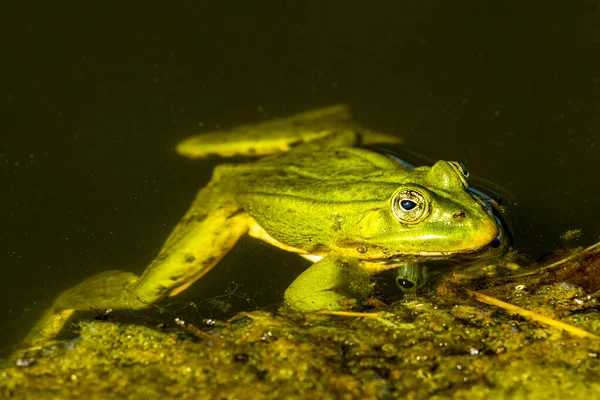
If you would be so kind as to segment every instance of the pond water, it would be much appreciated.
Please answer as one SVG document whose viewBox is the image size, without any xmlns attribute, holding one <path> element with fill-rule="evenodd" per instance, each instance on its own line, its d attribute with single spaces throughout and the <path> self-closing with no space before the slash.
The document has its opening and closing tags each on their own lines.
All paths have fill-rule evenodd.
<svg viewBox="0 0 600 400">
<path fill-rule="evenodd" d="M 405 148 L 433 159 L 458 160 L 473 173 L 510 193 L 516 248 L 532 260 L 565 245 L 559 237 L 569 229 L 582 229 L 579 241 L 571 244 L 588 245 L 600 238 L 600 13 L 594 1 L 556 2 L 503 3 L 455 2 L 452 7 L 426 2 L 403 6 L 391 1 L 356 5 L 307 1 L 292 5 L 276 2 L 202 6 L 181 2 L 159 10 L 120 5 L 118 11 L 87 4 L 78 9 L 62 9 L 58 5 L 34 11 L 17 10 L 9 26 L 13 40 L 7 47 L 2 102 L 5 117 L 0 152 L 2 181 L 0 241 L 3 245 L 0 341 L 6 346 L 18 340 L 57 293 L 94 273 L 112 268 L 141 272 L 187 208 L 197 190 L 205 184 L 219 159 L 192 161 L 178 157 L 172 148 L 179 140 L 192 133 L 289 114 L 341 102 L 349 104 L 358 122 L 406 139 Z M 243 241 L 219 266 L 181 298 L 189 302 L 224 293 L 232 280 L 259 305 L 275 303 L 296 274 L 307 266 L 305 261 L 250 239 Z"/>
</svg>

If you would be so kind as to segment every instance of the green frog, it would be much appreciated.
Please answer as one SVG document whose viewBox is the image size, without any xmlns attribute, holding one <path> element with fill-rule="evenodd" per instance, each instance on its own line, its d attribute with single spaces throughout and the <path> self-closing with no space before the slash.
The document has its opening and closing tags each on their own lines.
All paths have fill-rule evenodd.
<svg viewBox="0 0 600 400">
<path fill-rule="evenodd" d="M 242 236 L 247 234 L 284 250 L 296 253 L 313 262 L 285 291 L 285 302 L 293 309 L 303 312 L 348 309 L 371 292 L 368 276 L 393 268 L 409 268 L 410 274 L 415 274 L 412 266 L 457 255 L 488 252 L 503 230 L 486 200 L 469 189 L 469 175 L 463 165 L 452 161 L 438 161 L 432 166 L 411 167 L 388 155 L 358 146 L 362 144 L 395 143 L 400 139 L 362 127 L 352 119 L 347 106 L 337 105 L 279 119 L 191 137 L 177 145 L 177 151 L 186 157 L 199 158 L 210 156 L 262 156 L 257 161 L 217 165 L 209 183 L 199 191 L 190 208 L 167 239 L 157 256 L 140 275 L 117 270 L 100 273 L 61 293 L 39 321 L 25 341 L 28 345 L 42 343 L 55 337 L 75 310 L 141 309 L 168 297 L 177 295 L 203 276 L 221 260 Z"/>
</svg>

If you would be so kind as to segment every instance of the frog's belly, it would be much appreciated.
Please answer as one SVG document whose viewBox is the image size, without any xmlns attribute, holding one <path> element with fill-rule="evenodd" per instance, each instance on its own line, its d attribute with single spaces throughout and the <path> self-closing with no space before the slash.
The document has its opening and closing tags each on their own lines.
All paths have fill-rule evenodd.
<svg viewBox="0 0 600 400">
<path fill-rule="evenodd" d="M 274 246 L 290 252 L 296 253 L 300 255 L 304 258 L 314 263 L 321 260 L 326 254 L 324 253 L 316 254 L 312 254 L 303 249 L 296 248 L 282 243 L 274 238 L 265 231 L 254 219 L 250 218 L 248 234 L 253 237 L 261 240 Z M 395 264 L 390 264 L 383 262 L 369 262 L 363 261 L 361 265 L 367 272 L 374 273 L 378 273 L 386 270 L 398 268 L 399 265 Z"/>
<path fill-rule="evenodd" d="M 321 259 L 324 255 L 315 255 L 311 254 L 305 250 L 293 247 L 280 242 L 274 238 L 268 233 L 252 218 L 250 218 L 249 225 L 248 234 L 253 237 L 261 240 L 274 246 L 289 252 L 293 252 L 299 254 L 308 259 L 315 262 Z"/>
</svg>

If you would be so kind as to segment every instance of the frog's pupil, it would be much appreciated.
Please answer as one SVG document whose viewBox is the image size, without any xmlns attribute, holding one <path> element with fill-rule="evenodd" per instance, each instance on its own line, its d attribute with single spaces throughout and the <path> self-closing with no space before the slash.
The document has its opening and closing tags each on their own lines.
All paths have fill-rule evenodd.
<svg viewBox="0 0 600 400">
<path fill-rule="evenodd" d="M 409 211 L 415 208 L 417 205 L 414 201 L 405 199 L 403 200 L 401 200 L 400 204 L 403 209 L 407 211 Z"/>
<path fill-rule="evenodd" d="M 464 176 L 468 176 L 468 171 L 464 165 L 463 164 L 459 164 L 462 170 L 462 172 Z"/>
</svg>

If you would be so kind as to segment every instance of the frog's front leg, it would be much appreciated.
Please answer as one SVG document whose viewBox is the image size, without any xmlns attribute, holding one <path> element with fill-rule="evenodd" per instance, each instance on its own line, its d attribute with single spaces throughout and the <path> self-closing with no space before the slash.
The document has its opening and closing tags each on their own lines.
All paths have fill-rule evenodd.
<svg viewBox="0 0 600 400">
<path fill-rule="evenodd" d="M 141 309 L 168 296 L 172 296 L 184 290 L 218 263 L 248 229 L 248 216 L 236 209 L 221 203 L 217 185 L 208 185 L 198 195 L 191 208 L 166 241 L 158 255 L 140 276 L 128 272 L 118 271 L 109 271 L 98 274 L 61 293 L 28 335 L 25 341 L 26 345 L 41 344 L 52 339 L 61 331 L 68 319 L 74 311 L 96 309 Z"/>
<path fill-rule="evenodd" d="M 285 293 L 285 299 L 288 305 L 297 311 L 310 312 L 321 310 L 339 310 L 350 307 L 351 300 L 358 298 L 366 298 L 372 291 L 373 286 L 370 281 L 370 274 L 364 270 L 358 260 L 342 256 L 330 255 L 315 263 L 301 274 L 288 288 Z"/>
</svg>

